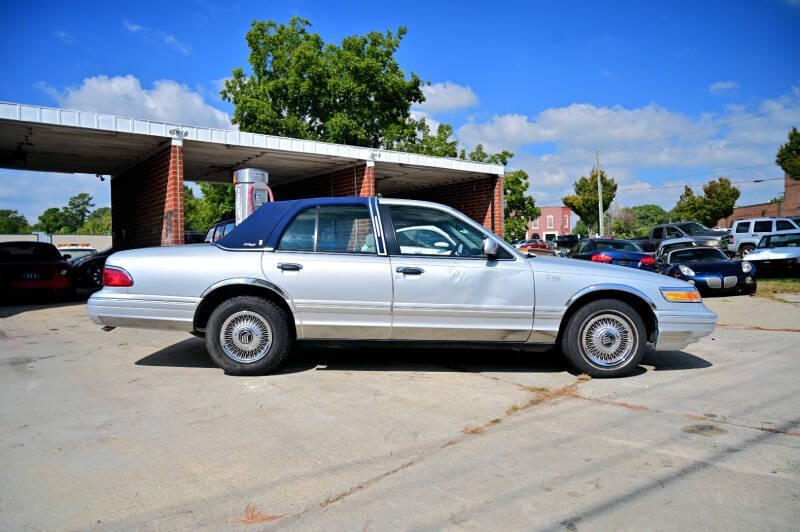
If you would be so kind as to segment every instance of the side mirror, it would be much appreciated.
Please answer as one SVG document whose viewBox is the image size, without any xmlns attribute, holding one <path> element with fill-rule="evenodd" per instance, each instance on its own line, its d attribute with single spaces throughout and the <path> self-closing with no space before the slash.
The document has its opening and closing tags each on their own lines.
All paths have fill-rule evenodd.
<svg viewBox="0 0 800 532">
<path fill-rule="evenodd" d="M 487 257 L 489 259 L 496 259 L 498 255 L 499 249 L 497 242 L 493 239 L 488 237 L 484 239 L 483 246 L 483 252 Z"/>
</svg>

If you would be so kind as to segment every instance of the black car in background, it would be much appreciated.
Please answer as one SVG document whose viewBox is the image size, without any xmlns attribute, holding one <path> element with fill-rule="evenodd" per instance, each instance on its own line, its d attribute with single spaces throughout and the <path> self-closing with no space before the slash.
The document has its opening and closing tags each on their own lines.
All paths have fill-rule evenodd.
<svg viewBox="0 0 800 532">
<path fill-rule="evenodd" d="M 574 248 L 578 244 L 579 240 L 578 236 L 570 234 L 566 235 L 557 236 L 553 241 L 557 249 L 568 250 Z"/>
<path fill-rule="evenodd" d="M 31 295 L 70 296 L 74 293 L 73 276 L 73 269 L 55 246 L 49 243 L 23 241 L 0 243 L 0 295 Z"/>
<path fill-rule="evenodd" d="M 727 255 L 720 250 L 714 248 L 697 246 L 669 251 L 664 258 L 664 274 L 691 283 L 704 295 L 747 294 L 754 294 L 757 288 L 756 276 L 756 269 L 749 261 L 735 260 L 729 259 Z"/>
</svg>

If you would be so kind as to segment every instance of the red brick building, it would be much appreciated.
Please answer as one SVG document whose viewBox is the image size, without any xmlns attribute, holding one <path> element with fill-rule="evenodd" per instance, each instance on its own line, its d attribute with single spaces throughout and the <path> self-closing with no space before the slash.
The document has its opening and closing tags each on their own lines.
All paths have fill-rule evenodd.
<svg viewBox="0 0 800 532">
<path fill-rule="evenodd" d="M 800 180 L 793 179 L 786 173 L 784 177 L 784 200 L 780 203 L 765 203 L 736 207 L 733 212 L 729 217 L 720 219 L 716 224 L 720 227 L 731 227 L 735 221 L 742 219 L 761 217 L 788 217 L 800 215 Z"/>
<path fill-rule="evenodd" d="M 563 206 L 548 206 L 540 207 L 541 213 L 539 218 L 530 221 L 527 234 L 527 238 L 533 238 L 532 234 L 538 234 L 540 239 L 550 240 L 558 236 L 571 234 L 571 213 L 568 207 Z"/>
</svg>

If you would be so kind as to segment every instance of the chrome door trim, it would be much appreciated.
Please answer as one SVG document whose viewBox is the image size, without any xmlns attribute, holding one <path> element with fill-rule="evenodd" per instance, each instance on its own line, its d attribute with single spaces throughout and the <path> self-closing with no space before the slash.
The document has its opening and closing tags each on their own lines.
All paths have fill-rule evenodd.
<svg viewBox="0 0 800 532">
<path fill-rule="evenodd" d="M 657 309 L 655 303 L 646 295 L 637 289 L 630 286 L 612 283 L 605 283 L 588 286 L 580 290 L 573 295 L 565 302 L 565 306 L 568 307 L 578 299 L 585 295 L 593 292 L 605 290 L 622 291 L 637 296 L 646 302 L 653 310 Z"/>
</svg>

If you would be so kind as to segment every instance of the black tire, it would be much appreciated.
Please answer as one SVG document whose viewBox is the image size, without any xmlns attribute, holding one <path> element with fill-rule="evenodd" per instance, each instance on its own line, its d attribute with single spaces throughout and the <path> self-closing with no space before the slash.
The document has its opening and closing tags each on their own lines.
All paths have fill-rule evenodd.
<svg viewBox="0 0 800 532">
<path fill-rule="evenodd" d="M 743 258 L 745 257 L 756 248 L 754 246 L 750 244 L 745 244 L 747 245 L 742 245 L 739 250 L 740 254 Z"/>
<path fill-rule="evenodd" d="M 229 375 L 262 375 L 274 371 L 288 356 L 293 339 L 290 333 L 289 318 L 282 308 L 267 300 L 252 296 L 238 296 L 220 303 L 210 315 L 206 330 L 206 345 L 212 360 Z M 271 339 L 265 353 L 255 361 L 249 362 L 236 359 L 224 349 L 220 335 L 223 327 L 228 319 L 243 312 L 248 313 L 255 319 L 259 318 L 268 324 L 271 334 L 265 335 Z M 251 335 L 249 342 L 254 341 Z"/>
<path fill-rule="evenodd" d="M 646 329 L 642 318 L 630 305 L 615 299 L 602 299 L 590 302 L 580 308 L 572 315 L 563 332 L 562 339 L 562 349 L 569 362 L 579 371 L 594 377 L 619 377 L 628 375 L 638 367 L 646 349 Z M 617 325 L 626 333 L 630 343 L 629 347 L 621 351 L 618 360 L 609 360 L 606 365 L 595 362 L 599 356 L 591 357 L 590 348 L 582 338 L 593 324 L 604 318 Z M 604 348 L 608 335 L 599 335 L 599 342 Z M 612 334 L 609 346 L 618 345 Z M 620 340 L 619 345 L 624 345 Z"/>
</svg>

